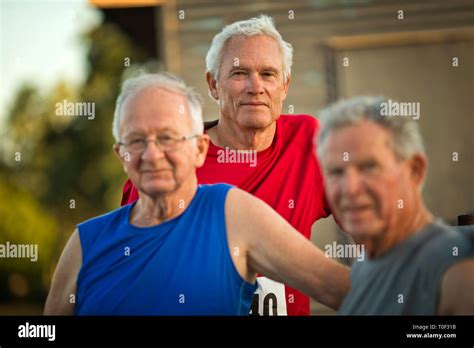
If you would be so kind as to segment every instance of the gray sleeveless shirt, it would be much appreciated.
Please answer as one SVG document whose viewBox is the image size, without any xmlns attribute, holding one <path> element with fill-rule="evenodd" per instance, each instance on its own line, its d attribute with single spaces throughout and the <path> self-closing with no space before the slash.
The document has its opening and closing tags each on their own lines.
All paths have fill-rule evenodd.
<svg viewBox="0 0 474 348">
<path fill-rule="evenodd" d="M 378 258 L 369 260 L 357 261 L 353 264 L 351 272 L 351 289 L 344 301 L 338 313 L 344 315 L 436 315 L 438 298 L 442 277 L 450 266 L 466 257 L 474 257 L 474 231 L 468 230 L 458 231 L 437 220 L 424 228 Z"/>
</svg>

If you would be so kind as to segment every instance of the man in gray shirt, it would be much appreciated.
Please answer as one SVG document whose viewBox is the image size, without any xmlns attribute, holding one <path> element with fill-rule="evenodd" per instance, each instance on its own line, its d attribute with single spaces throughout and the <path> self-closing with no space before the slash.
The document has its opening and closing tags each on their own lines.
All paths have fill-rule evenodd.
<svg viewBox="0 0 474 348">
<path fill-rule="evenodd" d="M 322 111 L 320 115 L 322 126 L 318 139 L 318 151 L 325 175 L 326 192 L 332 211 L 345 232 L 349 234 L 365 251 L 363 261 L 356 261 L 351 271 L 351 289 L 339 310 L 338 314 L 415 315 L 443 315 L 474 314 L 474 233 L 457 231 L 434 218 L 424 205 L 421 190 L 426 173 L 427 163 L 420 134 L 415 119 L 405 116 L 391 115 L 387 105 L 393 105 L 392 100 L 376 97 L 358 97 L 346 101 L 342 101 Z"/>
</svg>

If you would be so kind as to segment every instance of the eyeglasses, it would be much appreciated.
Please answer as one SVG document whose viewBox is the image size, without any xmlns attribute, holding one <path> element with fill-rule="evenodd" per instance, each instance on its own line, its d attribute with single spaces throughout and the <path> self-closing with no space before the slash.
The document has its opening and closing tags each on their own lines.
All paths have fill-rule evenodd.
<svg viewBox="0 0 474 348">
<path fill-rule="evenodd" d="M 134 138 L 128 141 L 122 142 L 118 142 L 118 144 L 125 147 L 128 151 L 137 153 L 144 152 L 149 142 L 154 142 L 157 148 L 164 152 L 169 151 L 175 150 L 179 144 L 183 142 L 200 136 L 196 134 L 189 136 L 184 136 L 176 138 L 169 135 L 161 135 L 153 139 L 138 138 Z"/>
</svg>

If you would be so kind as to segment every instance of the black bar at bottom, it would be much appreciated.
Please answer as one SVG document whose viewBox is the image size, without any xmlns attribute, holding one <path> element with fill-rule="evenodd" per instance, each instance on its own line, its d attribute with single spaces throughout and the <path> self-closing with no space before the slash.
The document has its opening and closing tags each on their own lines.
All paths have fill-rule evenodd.
<svg viewBox="0 0 474 348">
<path fill-rule="evenodd" d="M 282 317 L 116 317 L 2 316 L 0 320 L 0 347 L 7 348 L 16 344 L 42 346 L 62 344 L 131 344 L 135 345 L 146 344 L 174 343 L 207 344 L 213 343 L 225 345 L 229 343 L 276 343 L 292 345 L 304 343 L 317 344 L 406 344 L 430 346 L 474 346 L 474 316 L 437 317 L 425 316 L 410 317 L 394 316 L 368 316 Z"/>
</svg>

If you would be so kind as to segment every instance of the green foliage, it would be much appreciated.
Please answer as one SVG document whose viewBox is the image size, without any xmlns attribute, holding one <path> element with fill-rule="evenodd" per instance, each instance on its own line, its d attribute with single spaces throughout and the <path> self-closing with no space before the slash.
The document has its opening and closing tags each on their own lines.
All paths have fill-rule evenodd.
<svg viewBox="0 0 474 348">
<path fill-rule="evenodd" d="M 111 134 L 111 128 L 116 97 L 119 90 L 126 57 L 133 62 L 140 62 L 148 59 L 117 28 L 109 24 L 103 24 L 84 35 L 82 39 L 89 44 L 88 57 L 89 71 L 84 85 L 74 89 L 75 84 L 61 81 L 50 91 L 40 91 L 32 85 L 25 85 L 18 92 L 7 119 L 6 128 L 3 132 L 0 153 L 0 243 L 7 241 L 29 244 L 38 244 L 40 257 L 36 264 L 27 260 L 0 260 L 0 299 L 8 297 L 7 278 L 14 272 L 22 274 L 29 282 L 30 298 L 43 298 L 50 283 L 52 272 L 67 239 L 79 222 L 118 207 L 122 185 L 126 177 L 112 149 L 114 141 Z M 95 103 L 95 118 L 58 116 L 56 112 L 56 104 L 64 100 Z"/>
<path fill-rule="evenodd" d="M 9 298 L 9 282 L 11 274 L 21 274 L 27 283 L 31 297 L 37 298 L 44 293 L 45 279 L 49 279 L 51 264 L 51 260 L 57 257 L 59 232 L 58 225 L 54 217 L 46 212 L 32 194 L 17 189 L 10 185 L 4 185 L 6 178 L 2 178 L 2 185 L 0 185 L 0 201 L 9 203 L 0 205 L 0 244 L 7 245 L 7 243 L 18 245 L 24 244 L 37 246 L 37 260 L 25 258 L 5 258 L 1 260 L 0 275 L 0 298 Z"/>
</svg>

